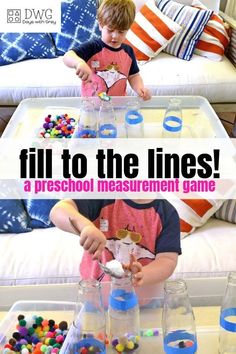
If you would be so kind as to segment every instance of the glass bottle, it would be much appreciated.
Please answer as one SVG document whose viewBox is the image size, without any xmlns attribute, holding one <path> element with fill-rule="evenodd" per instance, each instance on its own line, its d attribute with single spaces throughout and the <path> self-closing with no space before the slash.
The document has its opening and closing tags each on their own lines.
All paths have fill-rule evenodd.
<svg viewBox="0 0 236 354">
<path fill-rule="evenodd" d="M 236 353 L 236 272 L 230 272 L 228 276 L 228 280 L 224 296 L 221 304 L 220 321 L 219 346 L 219 354 L 225 354 Z"/>
<path fill-rule="evenodd" d="M 184 280 L 169 280 L 165 282 L 164 289 L 164 301 L 162 317 L 163 340 L 164 344 L 164 349 L 165 353 L 173 353 L 173 350 L 184 348 L 188 349 L 188 354 L 196 353 L 197 349 L 197 342 L 194 316 L 188 295 L 187 290 L 186 284 Z"/>
<path fill-rule="evenodd" d="M 181 100 L 178 98 L 170 98 L 168 107 L 167 107 L 164 118 L 163 122 L 163 126 L 162 137 L 165 138 L 178 138 L 181 136 L 182 126 L 182 119 Z"/>
<path fill-rule="evenodd" d="M 105 346 L 106 336 L 105 313 L 101 294 L 100 283 L 96 280 L 89 279 L 91 280 L 83 280 L 79 282 L 78 303 L 79 305 L 74 317 L 73 326 L 74 330 L 73 353 L 80 353 L 83 348 L 89 352 L 89 348 L 94 347 L 94 353 L 100 353 L 105 354 L 106 352 Z M 82 303 L 82 310 L 80 304 Z"/>
<path fill-rule="evenodd" d="M 97 136 L 97 118 L 93 102 L 91 99 L 84 99 L 81 104 L 79 120 L 78 124 L 73 134 L 73 138 L 96 138 Z"/>
<path fill-rule="evenodd" d="M 112 278 L 110 295 L 109 298 L 108 317 L 109 325 L 109 336 L 110 342 L 115 352 L 126 354 L 127 353 L 137 353 L 139 349 L 140 343 L 139 341 L 140 325 L 139 308 L 137 296 L 134 290 L 131 279 L 131 273 L 126 271 L 124 275 L 121 279 Z"/>
<path fill-rule="evenodd" d="M 127 108 L 128 110 L 125 115 L 125 122 L 126 134 L 127 138 L 143 138 L 144 136 L 144 120 L 143 116 L 140 111 L 140 104 L 138 100 L 136 100 L 128 103 Z"/>
<path fill-rule="evenodd" d="M 99 112 L 99 128 L 98 130 L 100 139 L 101 138 L 116 138 L 117 136 L 117 128 L 116 123 L 114 110 L 110 101 L 102 101 L 101 104 Z"/>
</svg>

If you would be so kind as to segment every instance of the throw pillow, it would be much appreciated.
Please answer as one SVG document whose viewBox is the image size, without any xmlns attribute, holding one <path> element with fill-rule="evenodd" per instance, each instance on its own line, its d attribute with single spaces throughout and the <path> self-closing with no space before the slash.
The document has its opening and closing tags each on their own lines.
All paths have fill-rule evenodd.
<svg viewBox="0 0 236 354">
<path fill-rule="evenodd" d="M 23 202 L 19 199 L 20 195 L 17 191 L 17 187 L 14 182 L 10 184 L 12 185 L 6 184 L 3 180 L 0 183 L 0 233 L 22 233 L 31 231 L 31 228 L 28 226 L 29 220 L 26 210 L 25 210 Z M 17 199 L 8 199 L 9 197 L 13 197 Z"/>
<path fill-rule="evenodd" d="M 50 220 L 49 217 L 50 212 L 52 208 L 58 201 L 59 200 L 49 199 L 26 199 L 28 200 L 24 200 L 25 207 L 28 212 L 29 218 L 30 216 L 30 220 L 29 224 L 32 229 L 39 228 L 46 228 L 54 226 Z"/>
<path fill-rule="evenodd" d="M 185 237 L 191 233 L 198 227 L 203 226 L 214 213 L 222 206 L 223 200 L 218 200 L 196 199 L 172 199 L 174 200 L 169 200 L 171 204 L 175 207 L 178 213 L 180 218 L 181 238 Z"/>
<path fill-rule="evenodd" d="M 126 38 L 126 42 L 133 47 L 135 54 L 137 60 L 142 61 L 147 61 L 154 57 L 167 46 L 167 45 L 182 28 L 176 23 L 163 14 L 156 6 L 154 0 L 148 0 L 145 4 L 136 15 L 135 20 L 127 34 Z"/>
<path fill-rule="evenodd" d="M 66 1 L 62 1 L 61 6 L 62 15 L 61 22 L 61 33 L 52 33 L 53 38 L 57 49 L 57 55 L 62 55 L 66 52 L 74 47 L 78 47 L 81 43 L 100 37 L 100 33 L 97 21 L 96 20 L 96 1 L 92 0 L 68 0 Z"/>
<path fill-rule="evenodd" d="M 216 61 L 222 61 L 225 50 L 229 43 L 229 37 L 225 28 L 224 23 L 220 16 L 215 13 L 213 13 L 210 18 L 202 33 L 196 46 L 194 50 L 195 54 L 206 57 L 211 60 Z M 193 6 L 198 7 L 202 9 L 206 9 L 204 5 L 197 0 L 193 2 Z"/>
<path fill-rule="evenodd" d="M 207 23 L 213 12 L 212 10 L 207 10 L 199 9 L 194 7 L 183 5 L 174 1 L 170 0 L 156 0 L 157 7 L 167 16 L 182 26 L 182 30 L 167 46 L 164 51 L 170 54 L 185 60 L 190 60 L 193 54 L 194 49 Z"/>
<path fill-rule="evenodd" d="M 222 205 L 215 214 L 215 216 L 218 220 L 219 219 L 233 223 L 235 223 L 236 225 L 236 200 L 225 200 Z"/>
<path fill-rule="evenodd" d="M 28 59 L 45 58 L 52 58 L 56 57 L 56 50 L 50 35 L 46 33 L 0 33 L 0 54 L 1 52 L 0 61 L 0 65 L 5 65 L 17 62 Z"/>
</svg>

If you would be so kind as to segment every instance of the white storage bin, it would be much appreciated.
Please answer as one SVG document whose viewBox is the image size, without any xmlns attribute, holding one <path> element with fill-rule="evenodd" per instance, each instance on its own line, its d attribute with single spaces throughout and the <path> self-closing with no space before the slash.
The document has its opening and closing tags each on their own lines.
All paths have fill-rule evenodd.
<svg viewBox="0 0 236 354">
<path fill-rule="evenodd" d="M 68 324 L 68 330 L 73 322 L 75 307 L 75 302 L 67 302 L 45 301 L 17 301 L 11 308 L 8 313 L 5 317 L 0 324 L 0 353 L 3 353 L 4 346 L 9 340 L 14 332 L 17 332 L 16 326 L 18 323 L 18 316 L 21 314 L 25 316 L 31 316 L 35 315 L 40 316 L 48 320 L 53 319 L 57 325 L 62 321 L 66 321 Z M 60 350 L 60 354 L 65 354 L 66 352 L 66 338 Z"/>
</svg>

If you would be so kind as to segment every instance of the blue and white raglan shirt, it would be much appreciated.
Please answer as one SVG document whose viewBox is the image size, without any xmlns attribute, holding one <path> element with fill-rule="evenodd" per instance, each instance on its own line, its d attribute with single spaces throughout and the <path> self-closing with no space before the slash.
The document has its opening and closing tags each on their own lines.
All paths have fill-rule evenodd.
<svg viewBox="0 0 236 354">
<path fill-rule="evenodd" d="M 165 200 L 154 200 L 146 204 L 140 204 L 130 200 L 74 200 L 81 214 L 93 222 L 95 226 L 103 232 L 107 239 L 106 247 L 102 255 L 101 260 L 104 264 L 112 259 L 116 259 L 123 263 L 129 263 L 130 253 L 134 254 L 139 262 L 145 265 L 153 261 L 158 253 L 171 252 L 181 254 L 180 241 L 180 226 L 179 217 L 175 209 L 170 203 Z M 84 252 L 80 268 L 81 277 L 85 279 L 92 278 L 97 279 L 102 273 L 97 261 L 93 261 L 91 256 L 88 252 Z"/>
<path fill-rule="evenodd" d="M 126 89 L 128 77 L 132 75 L 137 74 L 139 70 L 133 50 L 129 45 L 123 43 L 119 48 L 113 48 L 104 43 L 101 39 L 86 42 L 77 48 L 71 49 L 90 66 L 89 67 L 93 70 L 92 83 L 86 83 L 82 81 L 82 96 L 93 96 L 97 93 L 101 92 L 105 92 L 109 95 L 114 96 L 122 96 L 126 95 Z"/>
</svg>

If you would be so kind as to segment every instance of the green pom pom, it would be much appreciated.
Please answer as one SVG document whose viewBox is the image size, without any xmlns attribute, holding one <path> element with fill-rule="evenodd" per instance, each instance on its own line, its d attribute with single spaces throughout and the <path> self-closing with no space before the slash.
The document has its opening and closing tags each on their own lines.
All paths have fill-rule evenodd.
<svg viewBox="0 0 236 354">
<path fill-rule="evenodd" d="M 22 318 L 19 322 L 19 325 L 23 327 L 27 326 L 26 325 L 26 321 L 23 319 Z"/>
<path fill-rule="evenodd" d="M 35 322 L 37 325 L 41 325 L 41 324 L 43 320 L 43 318 L 39 316 L 39 317 L 36 318 Z"/>
<path fill-rule="evenodd" d="M 35 331 L 33 327 L 29 327 L 28 330 L 28 334 L 31 335 L 35 332 Z"/>
</svg>

